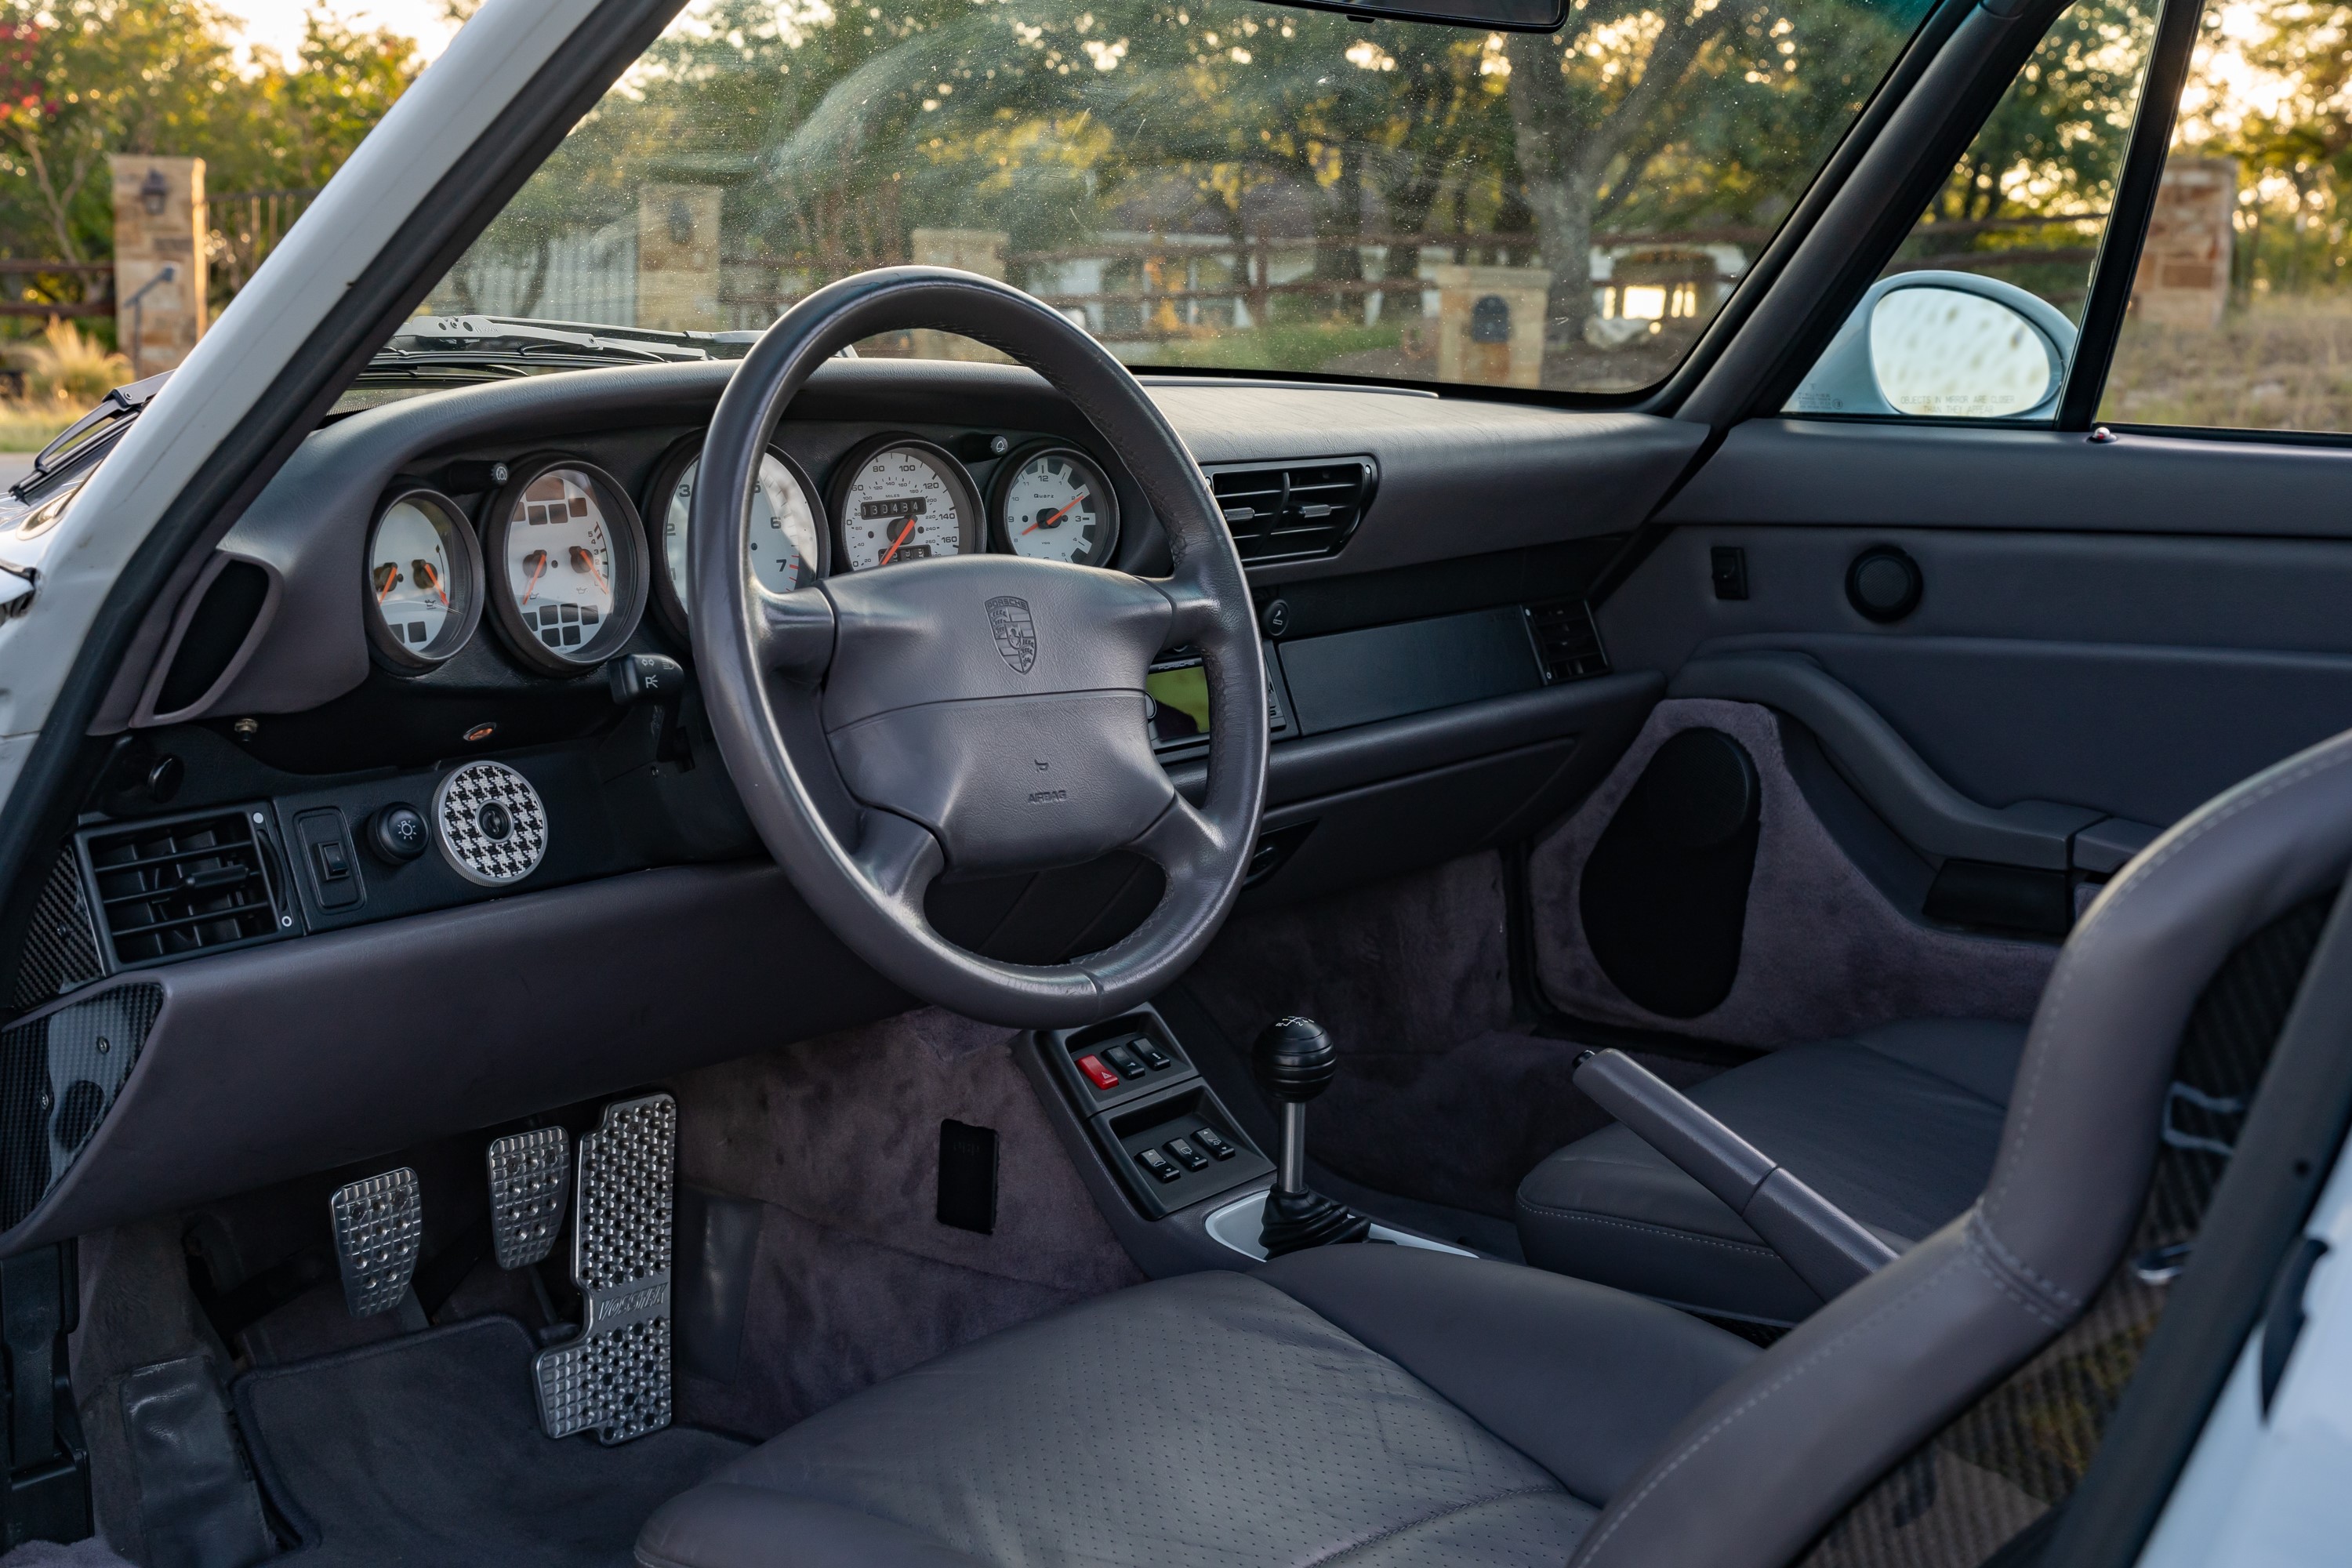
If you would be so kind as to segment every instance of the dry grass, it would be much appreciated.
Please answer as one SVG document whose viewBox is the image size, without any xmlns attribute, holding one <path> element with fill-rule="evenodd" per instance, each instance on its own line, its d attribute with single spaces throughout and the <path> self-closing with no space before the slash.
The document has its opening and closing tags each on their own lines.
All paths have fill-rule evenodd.
<svg viewBox="0 0 2352 1568">
<path fill-rule="evenodd" d="M 52 319 L 38 338 L 14 347 L 8 356 L 24 374 L 26 395 L 21 400 L 0 401 L 0 452 L 37 451 L 91 407 L 106 392 L 129 381 L 129 363 L 95 338 L 83 334 L 71 322 Z"/>
<path fill-rule="evenodd" d="M 38 452 L 86 410 L 87 406 L 54 401 L 37 405 L 10 400 L 0 400 L 0 452 L 16 453 Z"/>
<path fill-rule="evenodd" d="M 2305 297 L 2231 309 L 2216 330 L 2199 331 L 2128 322 L 2122 335 L 2098 416 L 2120 423 L 2252 429 L 2352 432 L 2352 298 Z"/>
</svg>

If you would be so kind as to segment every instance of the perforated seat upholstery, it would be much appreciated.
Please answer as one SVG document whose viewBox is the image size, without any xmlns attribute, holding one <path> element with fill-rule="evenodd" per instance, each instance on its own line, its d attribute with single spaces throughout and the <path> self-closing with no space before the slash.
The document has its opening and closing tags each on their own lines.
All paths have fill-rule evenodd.
<svg viewBox="0 0 2352 1568">
<path fill-rule="evenodd" d="M 2026 1032 L 2024 1025 L 1973 1020 L 1920 1020 L 1886 1025 L 1848 1038 L 1786 1047 L 1700 1083 L 1690 1097 L 1901 1251 L 1961 1214 L 1982 1190 L 1993 1163 Z M 1545 1161 L 1521 1183 L 1516 1217 L 1530 1264 L 1704 1310 L 1778 1322 L 1797 1321 L 1822 1303 L 1730 1209 L 1627 1129 L 1612 1126 L 1570 1144 Z"/>
<path fill-rule="evenodd" d="M 1609 1497 L 1682 1415 L 1756 1355 L 1748 1343 L 1673 1310 L 1555 1275 L 1412 1249 L 1366 1244 L 1291 1256 L 1247 1275 L 1213 1271 L 1149 1284 L 1034 1321 L 929 1363 L 794 1427 L 658 1514 L 640 1539 L 639 1561 L 655 1568 L 740 1568 L 740 1564 L 1230 1564 L 1345 1562 L 1354 1568 L 1564 1563 Z"/>
</svg>

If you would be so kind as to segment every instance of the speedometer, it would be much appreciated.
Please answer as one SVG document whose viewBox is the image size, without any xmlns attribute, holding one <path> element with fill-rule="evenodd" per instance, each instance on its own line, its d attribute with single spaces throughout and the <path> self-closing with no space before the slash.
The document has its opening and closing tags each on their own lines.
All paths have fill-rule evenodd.
<svg viewBox="0 0 2352 1568">
<path fill-rule="evenodd" d="M 445 662 L 468 639 L 480 616 L 482 564 L 478 546 L 463 510 L 446 497 L 429 489 L 412 489 L 394 495 L 381 510 L 370 533 L 366 593 L 373 610 L 366 621 L 372 647 L 382 662 L 404 673 L 420 673 Z"/>
<path fill-rule="evenodd" d="M 509 647 L 528 664 L 547 673 L 568 674 L 600 663 L 620 650 L 641 617 L 649 588 L 646 544 L 636 512 L 619 485 L 601 470 L 573 458 L 556 457 L 512 464 L 510 482 L 495 500 L 485 531 L 494 617 Z"/>
<path fill-rule="evenodd" d="M 843 561 L 851 571 L 974 552 L 981 547 L 982 512 L 975 487 L 961 462 L 941 447 L 908 435 L 879 436 L 852 451 L 835 472 L 832 508 Z"/>
<path fill-rule="evenodd" d="M 1050 443 L 1017 453 L 1001 465 L 994 485 L 994 515 L 1000 545 L 1019 555 L 1092 566 L 1108 562 L 1119 534 L 1118 500 L 1107 477 L 1092 458 L 1066 445 Z"/>
<path fill-rule="evenodd" d="M 797 463 L 777 451 L 764 454 L 751 499 L 746 564 L 749 575 L 772 593 L 785 594 L 814 584 L 826 572 L 830 551 L 814 487 Z M 692 595 L 688 554 L 688 526 L 702 440 L 698 437 L 674 449 L 658 468 L 647 498 L 646 516 L 656 522 L 661 533 L 655 606 L 665 625 L 683 640 L 687 636 Z"/>
</svg>

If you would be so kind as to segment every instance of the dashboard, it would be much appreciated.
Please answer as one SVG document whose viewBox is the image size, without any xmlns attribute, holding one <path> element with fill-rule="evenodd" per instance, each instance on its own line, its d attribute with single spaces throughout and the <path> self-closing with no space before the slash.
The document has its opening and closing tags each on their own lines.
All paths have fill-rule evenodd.
<svg viewBox="0 0 2352 1568">
<path fill-rule="evenodd" d="M 309 435 L 264 489 L 178 567 L 101 704 L 71 810 L 0 912 L 0 1049 L 74 1053 L 88 1112 L 55 1123 L 47 1165 L 0 1188 L 0 1229 L 19 1247 L 140 1213 L 159 1190 L 195 1201 L 860 1021 L 908 1005 L 818 922 L 761 852 L 701 710 L 692 658 L 685 525 L 702 436 L 733 366 L 709 363 L 551 374 L 414 396 L 332 418 Z M 1244 901 L 1299 900 L 1463 854 L 1551 818 L 1606 768 L 1662 689 L 1654 673 L 1611 673 L 1585 599 L 1706 434 L 1669 420 L 1481 403 L 1379 389 L 1172 378 L 1146 384 L 1206 473 L 1248 574 L 1267 650 L 1268 804 Z M 743 570 L 766 593 L 970 551 L 1000 551 L 1162 574 L 1170 550 L 1148 500 L 1076 408 L 1040 377 L 1011 366 L 865 360 L 825 364 L 794 401 L 761 468 Z M 1009 877 L 942 877 L 929 912 L 950 940 L 1008 962 L 1050 963 L 1111 943 L 1157 902 L 1156 870 L 1129 856 Z M 1173 647 L 1154 663 L 1139 715 L 1178 789 L 1199 794 L 1207 748 L 1200 666 Z M 0 507 L 0 531 L 42 525 Z"/>
</svg>

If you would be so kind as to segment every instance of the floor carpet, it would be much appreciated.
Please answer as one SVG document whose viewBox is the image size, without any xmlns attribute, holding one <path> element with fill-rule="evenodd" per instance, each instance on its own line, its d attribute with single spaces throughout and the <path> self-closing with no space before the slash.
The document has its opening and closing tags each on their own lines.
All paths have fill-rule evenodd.
<svg viewBox="0 0 2352 1568">
<path fill-rule="evenodd" d="M 641 1522 L 661 1503 L 696 1483 L 743 1448 L 738 1440 L 677 1427 L 613 1448 L 584 1436 L 552 1442 L 539 1431 L 530 1372 L 534 1342 L 514 1319 L 491 1316 L 328 1357 L 249 1373 L 235 1384 L 234 1401 L 268 1499 L 301 1539 L 299 1550 L 272 1561 L 290 1568 L 379 1568 L 494 1564 L 500 1568 L 626 1568 Z"/>
</svg>

